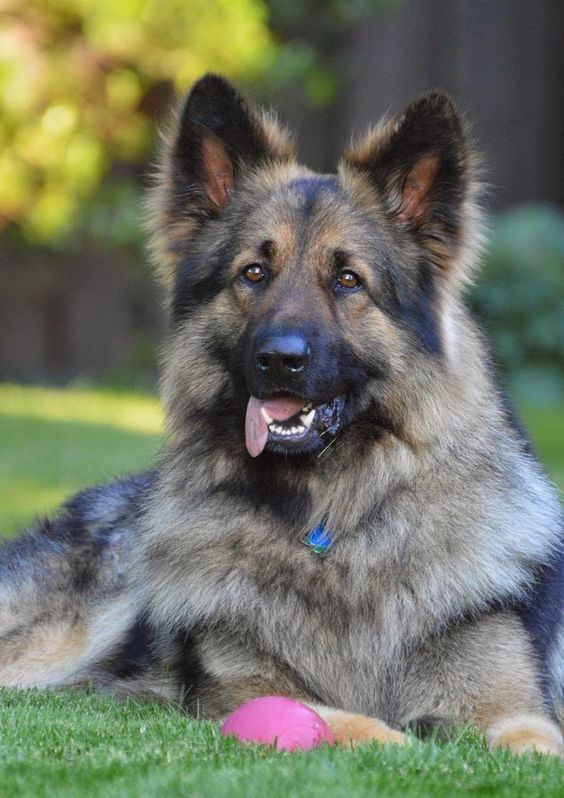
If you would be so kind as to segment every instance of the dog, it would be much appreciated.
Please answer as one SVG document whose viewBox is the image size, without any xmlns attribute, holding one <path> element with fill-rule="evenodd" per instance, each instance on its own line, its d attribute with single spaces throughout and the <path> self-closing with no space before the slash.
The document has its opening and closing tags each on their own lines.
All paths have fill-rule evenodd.
<svg viewBox="0 0 564 798">
<path fill-rule="evenodd" d="M 345 153 L 336 175 L 317 174 L 297 163 L 292 138 L 271 114 L 255 108 L 226 80 L 211 73 L 195 83 L 167 139 L 149 202 L 152 252 L 165 286 L 169 328 L 163 350 L 162 395 L 167 421 L 167 444 L 156 470 L 83 491 L 30 534 L 4 544 L 0 559 L 0 684 L 22 688 L 88 685 L 177 704 L 193 714 L 219 721 L 246 700 L 268 694 L 292 696 L 317 709 L 340 743 L 405 743 L 408 730 L 473 723 L 494 747 L 561 755 L 564 749 L 559 719 L 564 693 L 564 541 L 559 503 L 497 381 L 487 344 L 462 299 L 479 260 L 482 239 L 479 162 L 464 124 L 448 96 L 434 92 L 414 101 L 400 117 L 382 122 Z"/>
</svg>

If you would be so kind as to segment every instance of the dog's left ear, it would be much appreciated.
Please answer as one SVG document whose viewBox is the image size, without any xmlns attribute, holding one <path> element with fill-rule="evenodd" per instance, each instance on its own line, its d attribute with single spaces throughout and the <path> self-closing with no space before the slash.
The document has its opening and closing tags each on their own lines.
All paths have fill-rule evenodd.
<svg viewBox="0 0 564 798">
<path fill-rule="evenodd" d="M 443 273 L 463 278 L 468 276 L 470 253 L 476 249 L 480 239 L 478 210 L 475 201 L 478 185 L 476 177 L 476 156 L 469 142 L 461 120 L 451 100 L 444 94 L 436 92 L 414 101 L 400 117 L 376 126 L 359 144 L 346 151 L 344 165 L 368 179 L 398 229 L 413 238 L 425 247 L 429 258 Z"/>
</svg>

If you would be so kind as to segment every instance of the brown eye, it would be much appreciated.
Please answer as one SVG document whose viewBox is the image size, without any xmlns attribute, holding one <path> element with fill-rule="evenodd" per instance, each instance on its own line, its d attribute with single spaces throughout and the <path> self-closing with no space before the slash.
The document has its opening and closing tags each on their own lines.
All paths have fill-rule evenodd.
<svg viewBox="0 0 564 798">
<path fill-rule="evenodd" d="M 340 288 L 351 289 L 357 288 L 361 285 L 361 281 L 359 276 L 355 272 L 348 270 L 343 270 L 339 276 L 337 283 Z"/>
<path fill-rule="evenodd" d="M 258 263 L 254 263 L 247 266 L 243 271 L 243 276 L 249 281 L 253 283 L 257 283 L 261 281 L 265 276 L 265 272 L 262 266 Z"/>
</svg>

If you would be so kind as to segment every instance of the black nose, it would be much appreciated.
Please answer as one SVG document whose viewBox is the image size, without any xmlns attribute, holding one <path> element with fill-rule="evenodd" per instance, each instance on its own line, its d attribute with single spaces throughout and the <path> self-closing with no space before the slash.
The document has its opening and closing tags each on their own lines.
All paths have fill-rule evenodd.
<svg viewBox="0 0 564 798">
<path fill-rule="evenodd" d="M 264 375 L 273 378 L 286 378 L 300 375 L 306 368 L 310 359 L 310 348 L 306 339 L 299 333 L 273 335 L 262 339 L 257 346 L 255 361 L 258 368 Z"/>
</svg>

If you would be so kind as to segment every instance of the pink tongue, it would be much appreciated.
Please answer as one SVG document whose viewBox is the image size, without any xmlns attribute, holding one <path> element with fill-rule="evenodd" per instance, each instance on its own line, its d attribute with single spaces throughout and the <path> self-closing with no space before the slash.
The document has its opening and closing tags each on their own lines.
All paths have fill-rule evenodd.
<svg viewBox="0 0 564 798">
<path fill-rule="evenodd" d="M 268 436 L 268 427 L 261 412 L 261 408 L 265 409 L 268 414 L 273 420 L 282 421 L 286 420 L 300 411 L 304 405 L 303 401 L 290 398 L 284 398 L 261 401 L 251 396 L 247 408 L 245 426 L 245 437 L 247 450 L 252 457 L 257 457 L 263 450 L 266 444 Z"/>
</svg>

